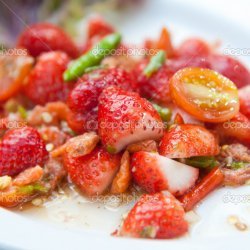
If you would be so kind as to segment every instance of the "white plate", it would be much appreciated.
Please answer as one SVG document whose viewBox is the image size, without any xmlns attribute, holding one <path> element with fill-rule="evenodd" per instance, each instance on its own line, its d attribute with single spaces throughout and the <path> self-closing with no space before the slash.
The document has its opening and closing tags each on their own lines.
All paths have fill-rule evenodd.
<svg viewBox="0 0 250 250">
<path fill-rule="evenodd" d="M 129 239 L 110 237 L 110 233 L 116 229 L 120 222 L 122 214 L 127 211 L 129 206 L 115 207 L 109 207 L 95 203 L 89 203 L 82 197 L 77 196 L 69 197 L 61 196 L 51 203 L 46 203 L 47 208 L 37 208 L 26 211 L 16 212 L 0 209 L 0 249 L 75 249 L 83 249 L 87 250 L 112 247 L 121 250 L 130 248 L 137 249 L 193 249 L 236 249 L 239 245 L 241 249 L 249 249 L 250 242 L 249 231 L 240 232 L 227 222 L 229 215 L 236 215 L 250 227 L 250 187 L 245 186 L 235 189 L 223 188 L 212 193 L 196 210 L 200 220 L 192 226 L 188 236 L 174 240 L 159 240 L 161 241 Z M 215 14 L 211 11 L 183 2 L 163 1 L 146 1 L 145 5 L 119 17 L 116 24 L 128 42 L 134 41 L 139 42 L 146 37 L 156 36 L 163 25 L 168 25 L 176 43 L 186 37 L 193 36 L 200 36 L 212 42 L 221 39 L 225 47 L 236 48 L 248 48 L 250 41 L 249 31 L 222 16 Z M 250 63 L 249 58 L 242 56 L 243 61 Z"/>
</svg>

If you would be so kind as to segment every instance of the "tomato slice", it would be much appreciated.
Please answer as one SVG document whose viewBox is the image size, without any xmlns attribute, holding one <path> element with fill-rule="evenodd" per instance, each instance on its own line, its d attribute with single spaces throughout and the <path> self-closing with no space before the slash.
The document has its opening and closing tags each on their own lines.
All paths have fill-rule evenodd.
<svg viewBox="0 0 250 250">
<path fill-rule="evenodd" d="M 16 94 L 20 89 L 24 79 L 28 74 L 32 67 L 33 62 L 33 58 L 29 56 L 22 56 L 24 55 L 17 56 L 3 55 L 1 56 L 0 57 L 0 102 L 5 101 Z"/>
<path fill-rule="evenodd" d="M 212 70 L 208 69 L 190 67 L 178 70 L 170 80 L 170 93 L 173 100 L 178 106 L 184 109 L 184 110 L 198 119 L 204 121 L 216 123 L 226 121 L 234 117 L 239 110 L 239 100 L 237 88 L 234 83 L 227 78 Z"/>
</svg>

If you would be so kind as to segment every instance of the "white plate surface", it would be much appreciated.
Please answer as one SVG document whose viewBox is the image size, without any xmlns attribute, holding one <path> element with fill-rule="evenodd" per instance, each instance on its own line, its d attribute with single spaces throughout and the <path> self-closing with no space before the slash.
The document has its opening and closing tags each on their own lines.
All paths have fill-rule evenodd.
<svg viewBox="0 0 250 250">
<path fill-rule="evenodd" d="M 224 188 L 214 192 L 204 200 L 196 210 L 199 220 L 191 228 L 189 235 L 180 239 L 164 241 L 125 239 L 110 237 L 110 233 L 116 229 L 120 222 L 122 214 L 126 212 L 132 205 L 117 207 L 109 204 L 105 206 L 99 203 L 89 203 L 84 197 L 74 196 L 66 197 L 62 195 L 57 197 L 53 202 L 46 203 L 46 207 L 27 210 L 20 212 L 13 212 L 0 208 L 0 249 L 87 249 L 85 250 L 116 248 L 120 250 L 127 249 L 180 249 L 235 249 L 239 247 L 243 249 L 249 249 L 250 241 L 250 231 L 240 232 L 233 226 L 229 224 L 227 220 L 230 215 L 236 215 L 250 227 L 250 186 L 246 186 L 238 188 Z M 223 43 L 224 48 L 248 48 L 250 41 L 250 34 L 245 25 L 240 25 L 222 15 L 202 7 L 201 0 L 199 5 L 188 3 L 188 1 L 159 1 L 147 1 L 143 6 L 118 17 L 114 17 L 116 21 L 116 25 L 124 35 L 125 41 L 139 43 L 143 38 L 156 36 L 163 25 L 169 27 L 175 42 L 180 42 L 183 38 L 193 36 L 202 37 L 212 42 L 220 39 Z M 250 63 L 249 56 L 240 56 L 243 61 Z"/>
</svg>

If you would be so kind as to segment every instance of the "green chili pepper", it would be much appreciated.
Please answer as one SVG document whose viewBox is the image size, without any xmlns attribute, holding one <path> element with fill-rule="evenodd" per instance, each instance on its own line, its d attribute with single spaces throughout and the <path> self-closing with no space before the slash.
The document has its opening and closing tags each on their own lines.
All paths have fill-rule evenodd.
<svg viewBox="0 0 250 250">
<path fill-rule="evenodd" d="M 149 77 L 154 73 L 165 63 L 166 59 L 166 53 L 162 50 L 160 51 L 156 54 L 156 55 L 152 57 L 149 63 L 144 70 L 144 74 L 148 77 Z"/>
<path fill-rule="evenodd" d="M 200 156 L 196 157 L 192 157 L 187 159 L 185 159 L 185 163 L 194 167 L 200 168 L 204 168 L 211 169 L 216 166 L 218 165 L 218 164 L 215 158 L 211 156 Z"/>
<path fill-rule="evenodd" d="M 164 106 L 164 108 L 156 104 L 153 104 L 154 107 L 159 114 L 163 121 L 166 122 L 170 121 L 172 114 L 171 110 L 169 108 L 165 108 Z"/>
<path fill-rule="evenodd" d="M 71 63 L 66 71 L 64 72 L 63 77 L 65 81 L 69 81 L 74 80 L 83 75 L 84 74 L 86 69 L 95 66 L 99 65 L 102 60 L 112 52 L 112 50 L 117 48 L 120 43 L 121 39 L 121 35 L 117 33 L 113 33 L 113 34 L 107 36 L 100 41 L 95 47 L 90 50 L 85 54 Z"/>
</svg>

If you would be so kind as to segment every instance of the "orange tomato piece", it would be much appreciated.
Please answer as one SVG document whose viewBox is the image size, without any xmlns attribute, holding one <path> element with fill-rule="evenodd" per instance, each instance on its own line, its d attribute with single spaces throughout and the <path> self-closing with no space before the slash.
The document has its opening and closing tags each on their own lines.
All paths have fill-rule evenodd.
<svg viewBox="0 0 250 250">
<path fill-rule="evenodd" d="M 235 116 L 239 110 L 239 100 L 237 88 L 233 82 L 227 78 L 212 70 L 200 68 L 190 67 L 178 70 L 170 80 L 170 93 L 173 100 L 177 105 L 193 116 L 202 121 L 215 123 L 227 121 Z"/>
</svg>

